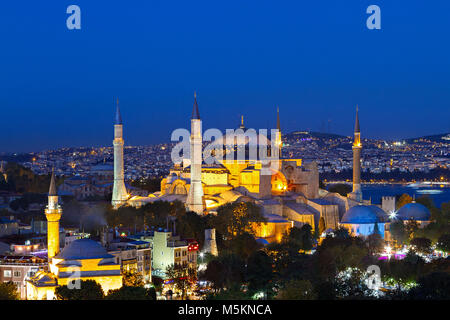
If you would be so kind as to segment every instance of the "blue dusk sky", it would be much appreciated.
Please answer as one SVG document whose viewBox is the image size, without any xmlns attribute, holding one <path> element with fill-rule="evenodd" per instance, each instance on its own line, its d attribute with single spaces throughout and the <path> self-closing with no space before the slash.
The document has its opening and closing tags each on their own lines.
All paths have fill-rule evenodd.
<svg viewBox="0 0 450 320">
<path fill-rule="evenodd" d="M 177 128 L 188 128 L 195 90 L 198 95 L 198 101 L 204 128 L 235 128 L 244 114 L 246 127 L 261 128 L 274 127 L 276 123 L 276 105 L 280 108 L 282 131 L 287 132 L 298 130 L 329 131 L 350 136 L 353 130 L 355 106 L 359 104 L 362 137 L 395 139 L 450 132 L 450 1 L 389 0 L 291 1 L 260 0 L 198 1 L 143 0 L 139 1 L 60 0 L 56 1 L 2 1 L 0 5 L 0 152 L 21 152 L 71 146 L 107 146 L 112 144 L 115 98 L 120 98 L 126 145 L 145 145 L 169 141 L 171 132 Z M 366 27 L 367 7 L 376 3 L 381 9 L 381 30 L 370 30 Z M 81 30 L 67 30 L 67 6 L 75 4 L 81 8 Z"/>
</svg>

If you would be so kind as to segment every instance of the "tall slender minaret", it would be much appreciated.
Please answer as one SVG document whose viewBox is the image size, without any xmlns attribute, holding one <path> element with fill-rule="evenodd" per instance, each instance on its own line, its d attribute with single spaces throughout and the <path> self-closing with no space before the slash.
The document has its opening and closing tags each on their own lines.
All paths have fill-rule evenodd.
<svg viewBox="0 0 450 320">
<path fill-rule="evenodd" d="M 48 258 L 49 263 L 53 257 L 59 253 L 59 223 L 62 213 L 62 209 L 58 202 L 58 198 L 55 181 L 54 171 L 53 169 L 52 173 L 49 191 L 48 198 L 48 204 L 45 210 L 45 214 L 47 219 L 47 238 Z"/>
<path fill-rule="evenodd" d="M 279 111 L 279 107 L 277 107 L 277 131 L 275 139 L 275 143 L 278 149 L 278 154 L 279 158 L 281 158 L 282 142 L 281 131 L 280 122 Z"/>
<path fill-rule="evenodd" d="M 356 108 L 355 131 L 354 129 L 354 140 L 352 148 L 353 150 L 353 187 L 352 192 L 349 197 L 358 202 L 362 203 L 362 194 L 360 181 L 361 165 L 361 152 L 362 146 L 360 136 L 360 129 L 358 111 L 358 105 Z"/>
<path fill-rule="evenodd" d="M 203 214 L 204 210 L 203 201 L 203 190 L 201 178 L 202 152 L 202 122 L 200 118 L 196 97 L 196 93 L 194 93 L 194 102 L 192 114 L 191 125 L 190 150 L 190 181 L 190 185 L 188 197 L 186 203 L 187 209 L 197 213 L 198 214 Z"/>
<path fill-rule="evenodd" d="M 116 209 L 122 205 L 128 198 L 128 196 L 124 181 L 124 168 L 123 153 L 124 147 L 122 118 L 121 117 L 119 105 L 119 100 L 117 99 L 116 115 L 115 119 L 114 130 L 114 138 L 113 142 L 114 150 L 114 182 L 112 196 L 112 206 Z"/>
</svg>

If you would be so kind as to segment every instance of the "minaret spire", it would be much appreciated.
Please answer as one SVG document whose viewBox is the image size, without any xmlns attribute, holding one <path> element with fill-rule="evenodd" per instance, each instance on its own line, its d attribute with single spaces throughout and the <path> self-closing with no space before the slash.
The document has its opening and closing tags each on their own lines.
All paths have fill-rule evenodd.
<svg viewBox="0 0 450 320">
<path fill-rule="evenodd" d="M 116 107 L 115 124 L 118 125 L 122 125 L 122 119 L 120 111 L 119 103 L 119 99 L 117 97 L 116 103 Z"/>
<path fill-rule="evenodd" d="M 202 122 L 199 115 L 198 106 L 196 96 L 194 93 L 194 103 L 191 124 L 190 149 L 190 184 L 188 196 L 186 202 L 186 206 L 188 210 L 195 212 L 198 214 L 203 214 L 204 210 L 203 197 L 203 189 L 201 177 L 202 155 Z"/>
<path fill-rule="evenodd" d="M 280 121 L 279 112 L 279 108 L 277 105 L 277 128 L 281 133 Z"/>
<path fill-rule="evenodd" d="M 195 91 L 194 94 L 194 103 L 192 113 L 192 119 L 200 119 L 200 117 L 197 101 L 197 97 L 196 99 L 197 95 Z"/>
<path fill-rule="evenodd" d="M 356 108 L 356 112 L 355 125 L 355 131 L 353 132 L 358 133 L 360 133 L 360 126 L 359 122 L 358 109 L 359 109 L 357 104 Z"/>
<path fill-rule="evenodd" d="M 114 181 L 112 195 L 112 204 L 114 208 L 118 208 L 120 206 L 125 203 L 128 198 L 128 194 L 125 186 L 124 179 L 124 166 L 123 153 L 124 155 L 123 125 L 119 105 L 119 101 L 117 98 L 116 109 L 116 114 L 114 128 L 114 138 L 113 142 L 114 150 Z"/>
<path fill-rule="evenodd" d="M 47 195 L 52 196 L 57 196 L 57 194 L 55 180 L 54 168 L 52 168 L 51 181 L 50 180 L 49 194 Z"/>
<path fill-rule="evenodd" d="M 244 120 L 244 115 L 241 115 L 241 123 L 239 128 L 244 129 L 245 129 Z"/>
<path fill-rule="evenodd" d="M 49 262 L 54 256 L 58 254 L 60 249 L 59 244 L 59 223 L 62 213 L 61 207 L 58 202 L 58 197 L 56 189 L 55 177 L 53 168 L 52 172 L 49 190 L 48 198 L 48 202 L 47 206 L 45 210 L 45 214 L 47 219 L 47 242 L 48 258 Z"/>
<path fill-rule="evenodd" d="M 362 148 L 360 134 L 360 128 L 358 110 L 358 105 L 356 108 L 355 129 L 354 132 L 354 140 L 352 148 L 353 150 L 353 189 L 349 196 L 352 199 L 360 203 L 362 202 L 362 194 L 360 178 L 361 170 L 361 150 Z"/>
</svg>

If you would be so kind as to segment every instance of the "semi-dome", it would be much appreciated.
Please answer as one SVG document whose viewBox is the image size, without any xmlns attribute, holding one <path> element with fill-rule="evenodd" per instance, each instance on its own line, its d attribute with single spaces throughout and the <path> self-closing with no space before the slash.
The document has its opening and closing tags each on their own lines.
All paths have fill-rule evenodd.
<svg viewBox="0 0 450 320">
<path fill-rule="evenodd" d="M 430 221 L 431 218 L 431 214 L 428 208 L 423 205 L 422 204 L 413 202 L 414 203 L 409 203 L 403 206 L 398 210 L 397 214 L 397 218 L 403 220 L 412 220 L 410 219 L 417 221 Z"/>
<path fill-rule="evenodd" d="M 106 249 L 101 246 L 98 242 L 88 239 L 79 239 L 75 240 L 65 247 L 55 258 L 60 259 L 70 260 L 93 259 L 97 259 L 112 258 L 113 256 L 107 253 Z"/>
<path fill-rule="evenodd" d="M 386 221 L 387 217 L 386 213 L 380 208 L 374 205 L 358 205 L 349 209 L 344 215 L 340 223 L 355 224 L 364 224 L 377 223 L 381 223 Z"/>
</svg>

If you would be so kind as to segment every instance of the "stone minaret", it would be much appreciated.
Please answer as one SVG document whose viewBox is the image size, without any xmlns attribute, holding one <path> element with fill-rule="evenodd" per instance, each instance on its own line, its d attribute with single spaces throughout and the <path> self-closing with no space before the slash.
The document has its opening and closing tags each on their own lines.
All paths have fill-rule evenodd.
<svg viewBox="0 0 450 320">
<path fill-rule="evenodd" d="M 58 198 L 55 181 L 54 170 L 52 173 L 49 191 L 48 198 L 48 204 L 45 210 L 45 214 L 47 219 L 47 238 L 48 258 L 49 263 L 53 257 L 59 253 L 59 223 L 62 213 L 62 209 L 58 202 Z"/>
<path fill-rule="evenodd" d="M 114 148 L 114 182 L 112 196 L 112 204 L 115 209 L 119 207 L 127 200 L 128 196 L 124 181 L 124 169 L 123 152 L 124 148 L 123 131 L 123 127 L 122 120 L 119 107 L 119 102 L 117 98 L 117 104 L 115 121 L 114 130 L 114 138 L 113 142 Z"/>
<path fill-rule="evenodd" d="M 361 165 L 361 150 L 362 148 L 360 136 L 360 129 L 358 113 L 358 106 L 356 109 L 355 132 L 354 130 L 354 142 L 352 147 L 353 151 L 353 189 L 350 197 L 354 200 L 358 202 L 362 202 L 362 194 L 360 181 Z"/>
<path fill-rule="evenodd" d="M 275 139 L 275 143 L 277 148 L 278 148 L 278 154 L 279 158 L 281 158 L 282 142 L 281 132 L 280 121 L 279 113 L 279 109 L 277 106 L 277 131 Z"/>
<path fill-rule="evenodd" d="M 194 93 L 194 102 L 192 114 L 191 125 L 190 150 L 190 172 L 190 185 L 188 197 L 186 203 L 187 209 L 197 213 L 198 214 L 203 214 L 204 210 L 203 201 L 203 190 L 201 178 L 202 152 L 202 122 L 200 118 L 196 96 Z"/>
</svg>

